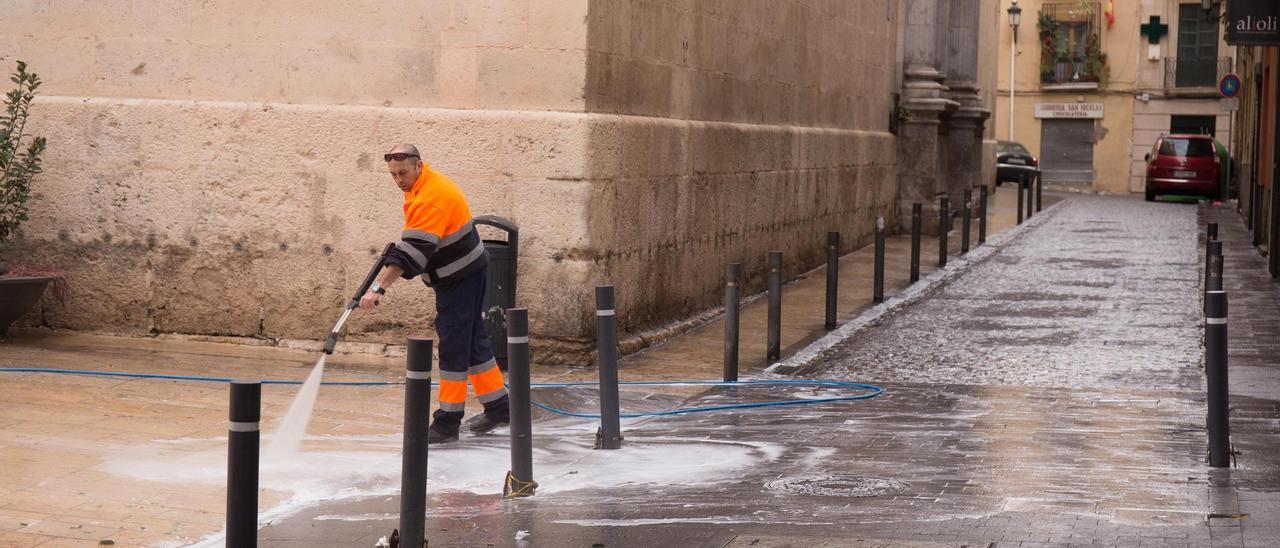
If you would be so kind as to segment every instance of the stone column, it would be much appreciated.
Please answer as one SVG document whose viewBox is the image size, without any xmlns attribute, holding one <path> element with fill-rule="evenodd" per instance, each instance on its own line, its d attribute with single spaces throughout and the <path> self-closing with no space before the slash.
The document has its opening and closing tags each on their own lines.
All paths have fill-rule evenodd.
<svg viewBox="0 0 1280 548">
<path fill-rule="evenodd" d="M 990 111 L 984 108 L 977 84 L 979 32 L 981 0 L 951 0 L 947 24 L 944 33 L 946 43 L 944 64 L 949 98 L 958 104 L 958 109 L 945 120 L 945 134 L 946 182 L 941 191 L 946 192 L 959 211 L 964 190 L 986 183 L 980 180 L 982 172 L 982 142 L 985 122 L 990 116 Z"/>
<path fill-rule="evenodd" d="M 903 16 L 904 48 L 904 78 L 901 104 L 906 114 L 900 125 L 898 140 L 898 166 L 899 180 L 897 200 L 899 229 L 910 231 L 912 203 L 924 203 L 925 233 L 937 234 L 937 204 L 945 171 L 941 170 L 941 142 L 939 132 L 942 118 L 960 106 L 947 97 L 947 87 L 942 84 L 946 77 L 942 71 L 944 56 L 939 46 L 947 0 L 906 0 Z"/>
</svg>

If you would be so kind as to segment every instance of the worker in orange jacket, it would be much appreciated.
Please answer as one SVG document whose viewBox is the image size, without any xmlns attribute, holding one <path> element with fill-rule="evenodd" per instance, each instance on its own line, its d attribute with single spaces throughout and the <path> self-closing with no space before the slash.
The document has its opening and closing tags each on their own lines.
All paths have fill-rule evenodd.
<svg viewBox="0 0 1280 548">
<path fill-rule="evenodd" d="M 404 225 L 400 240 L 388 255 L 385 268 L 360 301 L 360 307 L 367 309 L 374 307 L 385 292 L 398 278 L 410 279 L 420 276 L 436 293 L 436 330 L 439 342 L 440 371 L 439 406 L 427 431 L 430 444 L 457 441 L 462 420 L 469 379 L 477 398 L 484 405 L 484 413 L 468 421 L 469 429 L 477 435 L 509 423 L 509 401 L 502 374 L 497 365 L 481 316 L 486 280 L 488 254 L 471 217 L 469 206 L 461 189 L 446 176 L 423 162 L 416 147 L 400 143 L 383 156 L 393 180 L 404 193 Z"/>
</svg>

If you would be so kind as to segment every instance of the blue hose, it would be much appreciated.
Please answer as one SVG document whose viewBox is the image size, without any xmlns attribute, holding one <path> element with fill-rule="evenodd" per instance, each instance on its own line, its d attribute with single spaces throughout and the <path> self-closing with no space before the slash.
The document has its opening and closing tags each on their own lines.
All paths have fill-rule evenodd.
<svg viewBox="0 0 1280 548">
<path fill-rule="evenodd" d="M 754 386 L 795 385 L 842 388 L 854 388 L 869 391 L 863 394 L 799 400 L 777 400 L 760 402 L 703 406 L 644 413 L 620 413 L 621 418 L 635 418 L 680 415 L 694 413 L 795 405 L 805 405 L 875 398 L 885 390 L 880 386 L 846 381 L 824 380 L 755 380 L 730 382 L 720 381 L 623 381 L 619 385 L 644 386 L 722 386 L 731 387 Z M 159 374 L 28 367 L 0 368 L 0 373 L 35 373 L 56 374 L 211 382 L 231 382 L 231 378 Z M 404 381 L 322 381 L 321 385 L 356 386 L 378 386 L 401 385 Z M 556 408 L 531 399 L 533 405 L 551 413 L 578 418 L 600 418 L 599 414 L 573 412 Z M 582 386 L 598 386 L 593 382 L 567 382 L 563 383 L 531 383 L 530 388 L 568 388 Z M 287 385 L 301 385 L 304 381 L 261 379 L 262 384 Z"/>
</svg>

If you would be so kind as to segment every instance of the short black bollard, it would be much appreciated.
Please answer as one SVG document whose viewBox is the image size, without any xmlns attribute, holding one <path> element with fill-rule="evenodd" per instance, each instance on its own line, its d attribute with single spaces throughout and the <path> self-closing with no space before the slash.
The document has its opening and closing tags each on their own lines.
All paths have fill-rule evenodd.
<svg viewBox="0 0 1280 548">
<path fill-rule="evenodd" d="M 824 328 L 829 331 L 836 328 L 836 320 L 838 289 L 838 279 L 839 273 L 838 268 L 840 241 L 840 233 L 835 231 L 829 231 L 827 235 L 826 297 Z"/>
<path fill-rule="evenodd" d="M 1042 171 L 1037 171 L 1035 175 L 1036 186 L 1035 189 L 1035 211 L 1038 212 L 1042 211 L 1043 175 Z"/>
<path fill-rule="evenodd" d="M 1207 224 L 1207 241 L 1213 241 L 1218 239 L 1218 223 L 1214 222 Z"/>
<path fill-rule="evenodd" d="M 1206 292 L 1213 291 L 1220 291 L 1224 289 L 1223 284 L 1223 257 L 1220 253 L 1214 254 L 1208 256 L 1208 264 L 1209 268 L 1205 284 Z"/>
<path fill-rule="evenodd" d="M 261 386 L 260 381 L 231 381 L 230 386 L 229 434 L 228 439 L 226 546 L 236 548 L 255 547 L 257 532 L 260 438 Z"/>
<path fill-rule="evenodd" d="M 1037 183 L 1037 177 L 1033 174 L 1027 179 L 1026 196 L 1026 220 L 1032 219 L 1035 202 L 1034 199 L 1034 190 Z"/>
<path fill-rule="evenodd" d="M 597 286 L 596 291 L 597 324 L 598 330 L 597 334 L 599 358 L 599 383 L 601 414 L 601 425 L 597 434 L 596 449 L 621 449 L 621 443 L 618 380 L 618 348 L 614 291 L 614 286 Z"/>
<path fill-rule="evenodd" d="M 1227 294 L 1223 291 L 1210 291 L 1206 296 L 1205 343 L 1205 358 L 1207 382 L 1207 424 L 1209 448 L 1209 463 L 1211 467 L 1226 467 L 1230 465 L 1230 455 L 1228 371 L 1227 325 L 1228 309 Z"/>
<path fill-rule="evenodd" d="M 723 377 L 724 382 L 738 382 L 740 310 L 740 293 L 741 263 L 730 263 L 726 268 L 725 307 L 725 331 Z"/>
<path fill-rule="evenodd" d="M 912 222 L 910 268 L 910 282 L 914 283 L 918 281 L 920 277 L 920 264 L 921 250 L 922 228 L 922 204 L 918 203 L 914 203 L 912 207 Z"/>
<path fill-rule="evenodd" d="M 938 260 L 938 268 L 946 267 L 949 250 L 948 247 L 948 233 L 950 226 L 949 199 L 944 195 L 940 200 L 938 234 L 939 239 Z"/>
<path fill-rule="evenodd" d="M 882 303 L 884 300 L 885 270 L 885 249 L 886 245 L 885 224 L 885 219 L 882 217 L 877 217 L 876 221 L 874 245 L 873 272 L 873 303 Z"/>
<path fill-rule="evenodd" d="M 403 546 L 422 546 L 425 540 L 426 490 L 428 462 L 428 428 L 430 419 L 432 358 L 433 340 L 425 337 L 409 337 L 407 343 L 405 382 L 405 404 L 400 505 L 399 537 Z"/>
<path fill-rule="evenodd" d="M 1208 286 L 1211 274 L 1211 266 L 1214 256 L 1222 257 L 1222 241 L 1210 241 L 1206 243 L 1205 266 L 1204 278 L 1205 282 L 1205 291 L 1209 290 Z"/>
<path fill-rule="evenodd" d="M 985 184 L 980 186 L 980 198 L 978 218 L 978 245 L 980 246 L 984 244 L 986 240 L 988 197 L 988 189 Z"/>
<path fill-rule="evenodd" d="M 766 361 L 770 364 L 777 362 L 780 358 L 781 287 L 782 251 L 771 251 L 768 255 L 768 294 L 767 327 L 767 352 Z"/>
<path fill-rule="evenodd" d="M 1024 188 L 1026 186 L 1025 176 L 1016 182 L 1017 190 L 1017 202 L 1016 223 L 1020 225 L 1024 220 Z"/>
<path fill-rule="evenodd" d="M 963 193 L 962 220 L 961 247 L 961 256 L 968 253 L 970 246 L 970 242 L 972 198 L 972 193 L 970 189 L 966 189 Z"/>
<path fill-rule="evenodd" d="M 503 498 L 527 497 L 534 495 L 538 484 L 533 478 L 530 378 L 530 359 L 527 309 L 513 308 L 506 311 L 509 398 L 510 410 L 511 468 L 504 481 Z"/>
</svg>

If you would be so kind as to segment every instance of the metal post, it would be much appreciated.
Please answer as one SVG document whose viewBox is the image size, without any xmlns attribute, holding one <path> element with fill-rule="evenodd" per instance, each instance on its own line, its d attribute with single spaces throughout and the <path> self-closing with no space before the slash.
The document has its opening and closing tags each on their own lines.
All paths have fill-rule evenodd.
<svg viewBox="0 0 1280 548">
<path fill-rule="evenodd" d="M 840 233 L 835 231 L 829 231 L 827 237 L 826 297 L 825 316 L 824 328 L 829 331 L 835 329 L 838 291 L 838 268 L 840 241 Z"/>
<path fill-rule="evenodd" d="M 1223 284 L 1223 257 L 1220 251 L 1216 254 L 1213 254 L 1208 257 L 1208 262 L 1209 270 L 1205 282 L 1206 291 L 1220 291 L 1224 289 Z"/>
<path fill-rule="evenodd" d="M 886 245 L 885 224 L 885 219 L 882 217 L 877 217 L 876 222 L 874 246 L 873 283 L 873 303 L 882 303 L 884 300 L 885 270 L 885 249 Z"/>
<path fill-rule="evenodd" d="M 408 337 L 407 345 L 405 383 L 405 401 L 399 533 L 402 546 L 421 547 L 425 540 L 426 492 L 428 461 L 428 428 L 430 419 L 432 354 L 433 340 L 427 337 Z"/>
<path fill-rule="evenodd" d="M 258 506 L 260 432 L 261 386 L 260 381 L 231 381 L 230 386 L 230 395 L 227 478 L 226 546 L 234 548 L 251 548 L 256 546 Z"/>
<path fill-rule="evenodd" d="M 1034 189 L 1036 182 L 1036 176 L 1033 174 L 1027 178 L 1026 185 L 1026 220 L 1030 220 L 1033 215 L 1034 203 Z"/>
<path fill-rule="evenodd" d="M 601 417 L 601 425 L 597 435 L 596 449 L 621 449 L 621 443 L 618 380 L 618 348 L 614 291 L 614 286 L 598 286 L 596 290 L 597 326 L 598 330 L 599 374 Z"/>
<path fill-rule="evenodd" d="M 988 198 L 988 187 L 984 184 L 980 186 L 979 195 L 980 199 L 978 219 L 978 245 L 980 246 L 984 244 L 986 240 Z"/>
<path fill-rule="evenodd" d="M 527 308 L 513 308 L 506 311 L 506 320 L 510 417 L 511 455 L 511 467 L 504 482 L 503 497 L 508 498 L 528 497 L 535 494 L 538 483 L 533 480 L 530 378 L 530 359 Z"/>
<path fill-rule="evenodd" d="M 766 359 L 767 363 L 772 364 L 780 359 L 780 333 L 781 311 L 781 283 L 782 251 L 771 251 L 768 255 L 768 299 L 767 322 L 767 354 Z"/>
<path fill-rule="evenodd" d="M 971 217 L 971 207 L 972 193 L 971 189 L 966 189 L 963 193 L 962 226 L 961 241 L 961 254 L 964 255 L 969 251 L 970 245 Z"/>
<path fill-rule="evenodd" d="M 1042 178 L 1043 172 L 1038 170 L 1035 175 L 1036 184 L 1035 199 L 1036 206 L 1035 207 L 1036 212 L 1042 211 L 1042 204 L 1043 182 Z"/>
<path fill-rule="evenodd" d="M 940 197 L 938 235 L 939 239 L 938 260 L 938 268 L 946 267 L 949 249 L 948 248 L 948 236 L 950 216 L 949 211 L 949 201 L 947 196 Z"/>
<path fill-rule="evenodd" d="M 922 204 L 915 202 L 912 206 L 912 222 L 910 266 L 910 282 L 914 283 L 918 281 L 920 277 L 920 264 L 921 250 L 922 228 Z"/>
<path fill-rule="evenodd" d="M 1207 241 L 1213 241 L 1218 239 L 1218 223 L 1212 222 L 1207 224 Z"/>
<path fill-rule="evenodd" d="M 741 263 L 730 263 L 726 268 L 725 307 L 725 331 L 723 377 L 724 382 L 738 382 L 740 309 L 740 293 Z"/>
<path fill-rule="evenodd" d="M 1021 224 L 1024 219 L 1024 214 L 1023 210 L 1024 206 L 1024 197 L 1023 193 L 1025 185 L 1025 175 L 1017 181 L 1015 183 L 1017 187 L 1017 202 L 1016 223 Z"/>
<path fill-rule="evenodd" d="M 1211 467 L 1227 467 L 1230 463 L 1230 443 L 1228 409 L 1229 398 L 1228 385 L 1227 323 L 1228 313 L 1227 294 L 1223 291 L 1213 291 L 1206 294 L 1205 346 L 1205 356 L 1207 383 L 1207 401 L 1208 407 L 1207 422 L 1209 449 L 1209 462 Z"/>
<path fill-rule="evenodd" d="M 1221 261 L 1222 251 L 1222 241 L 1210 241 L 1206 243 L 1205 268 L 1204 278 L 1205 280 L 1205 290 L 1208 292 L 1212 268 L 1214 257 L 1218 257 L 1218 260 Z"/>
</svg>

